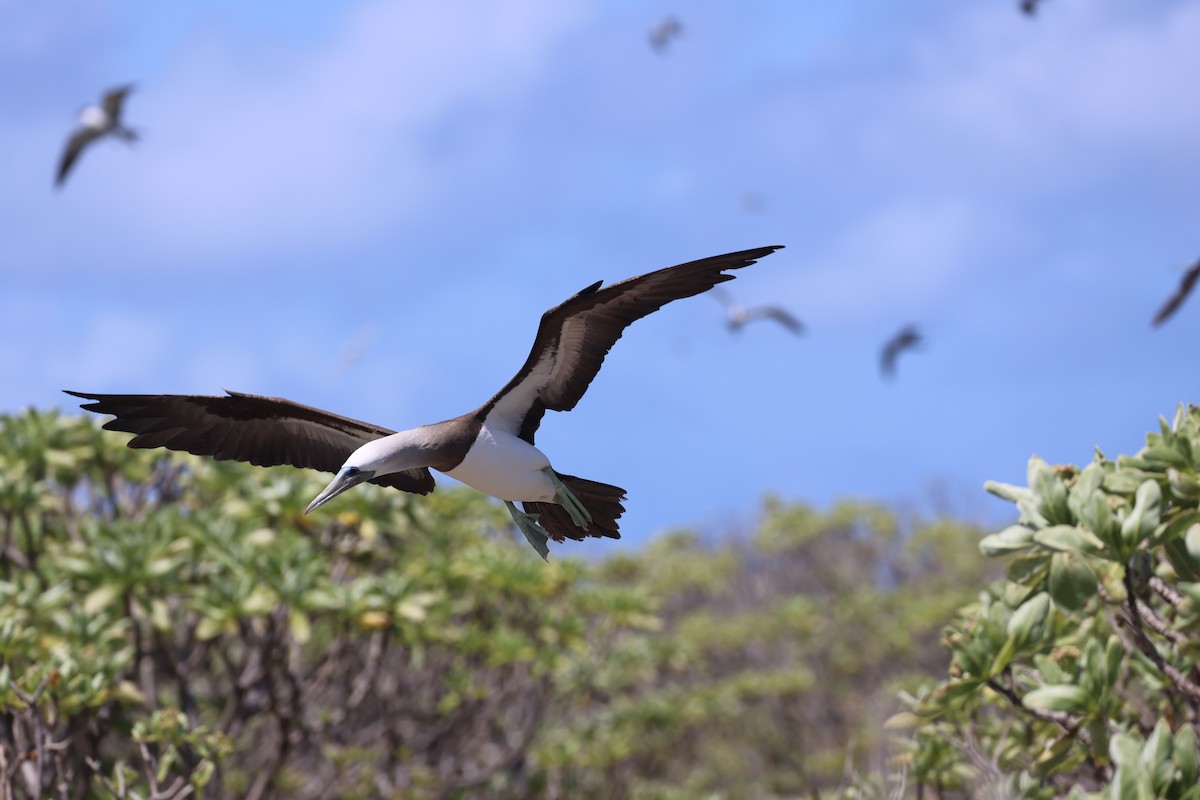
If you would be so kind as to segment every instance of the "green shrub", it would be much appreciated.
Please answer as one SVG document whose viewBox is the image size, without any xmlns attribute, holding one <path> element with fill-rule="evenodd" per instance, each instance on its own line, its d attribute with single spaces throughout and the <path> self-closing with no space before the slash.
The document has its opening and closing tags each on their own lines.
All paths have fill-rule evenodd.
<svg viewBox="0 0 1200 800">
<path fill-rule="evenodd" d="M 266 469 L 125 447 L 126 436 L 100 431 L 96 420 L 34 411 L 0 418 L 0 797 L 177 797 L 787 797 L 830 789 L 842 782 L 847 759 L 860 760 L 880 748 L 879 722 L 890 714 L 893 694 L 945 668 L 937 643 L 940 627 L 984 579 L 971 531 L 951 523 L 901 525 L 879 506 L 847 503 L 827 513 L 770 500 L 754 535 L 707 541 L 683 531 L 591 564 L 572 561 L 566 544 L 545 564 L 513 532 L 505 511 L 473 491 L 444 489 L 422 498 L 366 486 L 309 518 L 300 512 L 325 483 L 322 475 L 284 468 Z"/>
<path fill-rule="evenodd" d="M 893 788 L 903 778 L 920 792 L 932 787 L 942 796 L 1170 798 L 1199 799 L 1197 734 L 1200 717 L 1200 632 L 1200 408 L 1180 409 L 1169 426 L 1164 419 L 1137 455 L 1109 460 L 1099 451 L 1087 467 L 1050 466 L 1036 457 L 1029 461 L 1027 488 L 990 483 L 987 490 L 1017 505 L 1019 522 L 980 541 L 983 554 L 1007 559 L 1007 579 L 989 585 L 946 629 L 945 642 L 952 654 L 948 681 L 908 696 L 909 710 L 892 721 L 893 727 L 912 727 L 892 765 Z M 860 792 L 877 795 L 882 782 L 865 781 Z"/>
</svg>

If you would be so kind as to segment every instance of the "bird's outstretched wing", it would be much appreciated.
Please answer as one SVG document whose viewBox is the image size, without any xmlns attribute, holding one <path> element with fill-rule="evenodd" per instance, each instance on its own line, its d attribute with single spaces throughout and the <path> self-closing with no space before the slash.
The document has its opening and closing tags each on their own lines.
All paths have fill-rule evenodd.
<svg viewBox="0 0 1200 800">
<path fill-rule="evenodd" d="M 1164 304 L 1158 311 L 1153 319 L 1152 324 L 1156 327 L 1162 324 L 1173 315 L 1193 290 L 1200 279 L 1200 260 L 1185 273 L 1177 290 Z"/>
<path fill-rule="evenodd" d="M 881 370 L 885 376 L 892 376 L 895 372 L 896 361 L 900 353 L 907 349 L 915 348 L 920 342 L 922 337 L 915 326 L 909 325 L 903 328 L 886 343 L 881 353 Z"/>
<path fill-rule="evenodd" d="M 133 85 L 126 85 L 121 87 L 115 88 L 105 93 L 102 100 L 102 108 L 114 124 L 119 124 L 125 99 L 134 89 Z"/>
<path fill-rule="evenodd" d="M 101 130 L 85 127 L 80 127 L 70 137 L 65 147 L 61 157 L 55 183 L 57 187 L 61 187 L 64 183 L 69 172 L 79 157 L 82 151 L 92 142 L 103 134 Z"/>
<path fill-rule="evenodd" d="M 532 349 L 523 367 L 503 389 L 478 411 L 489 426 L 510 432 L 531 443 L 545 410 L 569 411 L 577 404 L 603 364 L 604 358 L 628 325 L 674 300 L 694 296 L 734 277 L 724 272 L 749 266 L 782 246 L 770 246 L 706 258 L 635 277 L 601 288 L 602 281 L 591 285 L 543 315 Z"/>
<path fill-rule="evenodd" d="M 136 434 L 127 444 L 132 448 L 165 448 L 223 460 L 236 460 L 263 467 L 287 465 L 335 473 L 357 447 L 394 431 L 282 399 L 230 392 L 225 396 L 92 394 L 69 391 L 67 393 L 93 402 L 80 405 L 83 409 L 116 416 L 102 427 Z M 436 485 L 428 469 L 422 468 L 382 476 L 369 482 L 425 495 L 433 491 Z"/>
<path fill-rule="evenodd" d="M 799 335 L 803 333 L 804 329 L 803 323 L 787 311 L 777 306 L 760 306 L 747 309 L 747 322 L 759 319 L 771 319 L 782 325 L 794 334 Z"/>
</svg>

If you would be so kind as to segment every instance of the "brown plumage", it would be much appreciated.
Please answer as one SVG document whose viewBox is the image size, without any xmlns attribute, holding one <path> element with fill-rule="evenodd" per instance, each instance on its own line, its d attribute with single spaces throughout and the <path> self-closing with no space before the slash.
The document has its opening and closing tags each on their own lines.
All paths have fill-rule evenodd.
<svg viewBox="0 0 1200 800">
<path fill-rule="evenodd" d="M 310 510 L 362 480 L 424 495 L 435 489 L 430 467 L 474 485 L 491 486 L 501 500 L 523 503 L 527 513 L 540 514 L 546 534 L 558 541 L 596 536 L 618 538 L 624 489 L 567 475 L 558 475 L 593 518 L 586 527 L 577 526 L 563 507 L 546 499 L 536 487 L 548 458 L 534 447 L 535 434 L 546 410 L 568 411 L 577 404 L 596 375 L 608 353 L 628 325 L 672 301 L 698 294 L 734 277 L 725 272 L 743 268 L 780 248 L 773 246 L 716 256 L 652 272 L 601 288 L 599 281 L 543 314 L 531 352 L 517 374 L 482 407 L 458 417 L 394 434 L 392 430 L 282 399 L 229 392 L 226 396 L 71 394 L 90 401 L 83 409 L 116 416 L 103 427 L 134 434 L 130 448 L 162 447 L 223 460 L 238 460 L 261 466 L 288 465 L 338 473 L 331 485 L 312 502 Z M 528 492 L 540 502 L 530 502 L 522 496 L 500 497 Z"/>
<path fill-rule="evenodd" d="M 536 431 L 546 410 L 568 411 L 574 408 L 600 369 L 605 357 L 628 325 L 672 301 L 696 295 L 735 278 L 724 271 L 743 268 L 782 247 L 769 246 L 707 258 L 655 271 L 600 288 L 603 281 L 594 283 L 543 315 L 532 349 L 524 365 L 507 385 L 480 409 L 490 424 L 496 424 L 533 444 Z"/>
<path fill-rule="evenodd" d="M 555 541 L 560 542 L 569 539 L 581 541 L 588 537 L 620 539 L 620 535 L 617 521 L 625 510 L 621 502 L 627 493 L 621 488 L 560 473 L 559 478 L 564 482 L 587 509 L 592 518 L 591 524 L 585 530 L 576 526 L 565 509 L 556 503 L 527 502 L 521 503 L 525 512 L 540 515 L 539 523 Z"/>
<path fill-rule="evenodd" d="M 1170 297 L 1159 310 L 1151 322 L 1154 327 L 1159 326 L 1172 316 L 1194 289 L 1200 277 L 1200 261 L 1196 261 L 1185 273 L 1176 292 Z"/>
<path fill-rule="evenodd" d="M 395 431 L 283 399 L 232 392 L 222 396 L 88 394 L 68 390 L 67 394 L 93 401 L 82 405 L 83 409 L 116 417 L 103 425 L 103 429 L 136 434 L 127 446 L 138 449 L 159 447 L 213 458 L 218 461 L 233 460 L 264 467 L 287 465 L 336 473 L 348 456 L 364 443 L 389 435 Z M 433 491 L 435 483 L 428 469 L 423 468 L 380 476 L 370 482 L 424 495 Z"/>
<path fill-rule="evenodd" d="M 885 376 L 891 377 L 895 372 L 897 358 L 901 352 L 914 348 L 923 340 L 915 325 L 906 325 L 886 343 L 881 353 L 881 370 Z"/>
<path fill-rule="evenodd" d="M 649 38 L 652 49 L 659 53 L 664 53 L 668 45 L 682 33 L 682 25 L 679 20 L 674 17 L 667 17 L 650 31 Z"/>
</svg>

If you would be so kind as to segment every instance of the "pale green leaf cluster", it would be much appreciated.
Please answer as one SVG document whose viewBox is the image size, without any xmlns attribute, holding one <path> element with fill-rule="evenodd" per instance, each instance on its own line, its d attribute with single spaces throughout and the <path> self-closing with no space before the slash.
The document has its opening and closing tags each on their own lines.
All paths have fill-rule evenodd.
<svg viewBox="0 0 1200 800">
<path fill-rule="evenodd" d="M 984 790 L 1008 797 L 1200 798 L 1197 782 L 1197 729 L 1200 713 L 1200 515 L 1200 407 L 1180 408 L 1171 424 L 1163 420 L 1138 454 L 1110 460 L 1098 452 L 1087 467 L 1051 466 L 1035 456 L 1029 463 L 1027 486 L 987 484 L 990 492 L 1015 504 L 1019 522 L 980 541 L 983 554 L 1007 560 L 1007 579 L 989 585 L 946 629 L 944 640 L 952 655 L 948 680 L 907 696 L 909 710 L 898 721 L 910 730 L 896 762 L 908 787 L 939 787 L 968 796 Z"/>
</svg>

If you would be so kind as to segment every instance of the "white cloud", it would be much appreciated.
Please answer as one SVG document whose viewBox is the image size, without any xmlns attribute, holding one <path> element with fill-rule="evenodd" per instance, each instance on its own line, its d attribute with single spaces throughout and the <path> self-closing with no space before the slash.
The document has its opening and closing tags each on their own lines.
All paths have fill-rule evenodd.
<svg viewBox="0 0 1200 800">
<path fill-rule="evenodd" d="M 359 5 L 328 42 L 301 50 L 275 48 L 266 53 L 234 49 L 208 32 L 188 46 L 164 75 L 146 77 L 126 108 L 129 123 L 144 130 L 144 139 L 131 154 L 116 145 L 87 153 L 54 210 L 67 230 L 99 230 L 109 244 L 138 253 L 142 271 L 153 272 L 162 262 L 203 263 L 209 272 L 244 271 L 253 254 L 335 248 L 390 226 L 445 196 L 439 164 L 424 149 L 449 116 L 469 107 L 517 114 L 559 38 L 587 15 L 585 5 L 530 0 L 482 5 L 459 0 L 434 4 L 380 2 Z M 70 236 L 41 236 L 43 257 L 56 263 L 79 259 L 79 243 Z M 50 137 L 47 124 L 40 124 L 36 137 Z M 67 130 L 52 136 L 56 148 Z M 41 171 L 29 180 L 45 184 Z M 29 134 L 19 131 L 10 135 L 28 140 Z"/>
</svg>

